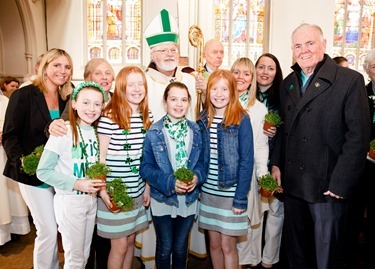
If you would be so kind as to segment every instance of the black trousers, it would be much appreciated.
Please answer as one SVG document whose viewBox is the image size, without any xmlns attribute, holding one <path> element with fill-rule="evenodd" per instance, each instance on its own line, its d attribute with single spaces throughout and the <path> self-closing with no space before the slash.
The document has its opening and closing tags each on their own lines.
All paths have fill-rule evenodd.
<svg viewBox="0 0 375 269">
<path fill-rule="evenodd" d="M 287 260 L 290 269 L 332 269 L 337 268 L 339 263 L 341 242 L 345 219 L 347 212 L 347 202 L 340 200 L 323 203 L 310 203 L 295 197 L 284 195 L 284 222 L 283 235 Z"/>
</svg>

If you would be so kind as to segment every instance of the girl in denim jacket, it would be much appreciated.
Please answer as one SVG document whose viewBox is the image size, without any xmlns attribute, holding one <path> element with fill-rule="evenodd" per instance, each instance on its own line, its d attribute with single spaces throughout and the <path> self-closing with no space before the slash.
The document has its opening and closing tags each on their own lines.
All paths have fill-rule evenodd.
<svg viewBox="0 0 375 269">
<path fill-rule="evenodd" d="M 184 83 L 174 82 L 167 86 L 164 92 L 163 98 L 167 113 L 162 119 L 152 125 L 146 135 L 143 148 L 143 155 L 139 174 L 151 185 L 151 209 L 156 235 L 156 268 L 170 268 L 170 259 L 172 255 L 172 269 L 186 269 L 188 238 L 189 233 L 198 209 L 198 200 L 199 188 L 206 179 L 206 171 L 204 167 L 204 160 L 202 138 L 200 130 L 197 124 L 186 119 L 186 115 L 191 99 L 188 89 Z M 174 171 L 182 167 L 189 168 L 195 174 L 191 182 L 185 183 L 174 176 Z"/>
<path fill-rule="evenodd" d="M 202 186 L 201 201 L 199 216 L 199 227 L 208 230 L 211 257 L 214 268 L 238 268 L 239 260 L 236 245 L 238 236 L 247 234 L 248 221 L 247 214 L 247 196 L 250 186 L 254 160 L 253 139 L 252 128 L 248 114 L 242 107 L 239 101 L 236 80 L 228 70 L 217 70 L 211 74 L 208 81 L 205 104 L 198 123 L 202 131 L 204 149 L 205 153 L 205 165 L 209 168 L 207 180 Z"/>
</svg>

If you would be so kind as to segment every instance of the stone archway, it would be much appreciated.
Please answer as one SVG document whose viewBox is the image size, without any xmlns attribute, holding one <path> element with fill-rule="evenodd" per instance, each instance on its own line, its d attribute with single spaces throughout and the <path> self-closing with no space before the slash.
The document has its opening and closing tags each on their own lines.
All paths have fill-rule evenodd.
<svg viewBox="0 0 375 269">
<path fill-rule="evenodd" d="M 22 24 L 24 34 L 25 46 L 25 52 L 24 52 L 26 63 L 27 70 L 26 71 L 26 76 L 30 75 L 34 73 L 34 65 L 38 56 L 43 53 L 47 50 L 47 44 L 45 22 L 45 0 L 34 0 L 30 1 L 16 0 Z"/>
<path fill-rule="evenodd" d="M 5 75 L 15 76 L 21 80 L 29 74 L 33 73 L 33 66 L 38 55 L 45 52 L 46 48 L 46 44 L 44 16 L 44 6 L 45 0 L 35 0 L 31 1 L 17 0 L 2 0 L 0 3 L 0 76 Z"/>
</svg>

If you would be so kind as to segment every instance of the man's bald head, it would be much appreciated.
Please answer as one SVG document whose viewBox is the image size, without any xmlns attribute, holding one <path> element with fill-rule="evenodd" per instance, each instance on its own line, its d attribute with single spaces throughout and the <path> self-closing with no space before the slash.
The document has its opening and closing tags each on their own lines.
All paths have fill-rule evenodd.
<svg viewBox="0 0 375 269">
<path fill-rule="evenodd" d="M 214 71 L 218 69 L 221 65 L 223 60 L 224 54 L 224 48 L 222 43 L 217 39 L 212 39 L 207 41 L 204 48 L 204 52 L 203 57 L 204 57 L 209 68 L 213 70 Z"/>
</svg>

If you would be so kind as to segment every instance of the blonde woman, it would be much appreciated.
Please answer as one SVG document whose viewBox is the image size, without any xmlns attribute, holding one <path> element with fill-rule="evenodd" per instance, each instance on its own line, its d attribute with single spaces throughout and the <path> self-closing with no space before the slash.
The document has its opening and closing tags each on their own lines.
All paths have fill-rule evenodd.
<svg viewBox="0 0 375 269">
<path fill-rule="evenodd" d="M 68 53 L 63 50 L 54 48 L 48 51 L 43 58 L 39 68 L 37 76 L 33 84 L 22 88 L 14 92 L 9 102 L 4 123 L 3 138 L 3 143 L 8 159 L 4 171 L 4 175 L 14 180 L 19 182 L 20 191 L 26 203 L 30 210 L 37 232 L 34 247 L 34 268 L 46 268 L 57 269 L 59 265 L 57 243 L 57 227 L 53 205 L 54 191 L 52 187 L 38 180 L 35 175 L 29 176 L 22 171 L 20 158 L 30 153 L 38 146 L 43 145 L 47 142 L 47 138 L 44 134 L 44 129 L 51 120 L 59 117 L 65 108 L 67 95 L 72 92 L 71 83 L 71 79 L 73 71 L 73 65 L 72 60 Z"/>
</svg>

